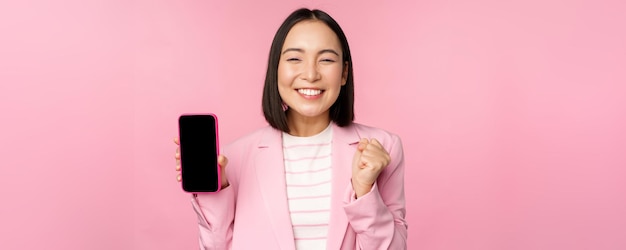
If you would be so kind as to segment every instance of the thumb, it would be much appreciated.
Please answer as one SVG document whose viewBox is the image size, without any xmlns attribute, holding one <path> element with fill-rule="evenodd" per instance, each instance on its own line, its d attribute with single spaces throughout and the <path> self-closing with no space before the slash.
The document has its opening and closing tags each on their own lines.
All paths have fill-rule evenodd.
<svg viewBox="0 0 626 250">
<path fill-rule="evenodd" d="M 356 168 L 360 168 L 361 162 L 361 158 L 360 160 L 363 151 L 367 145 L 368 141 L 364 138 L 360 140 L 354 155 L 353 160 L 353 167 Z"/>
<path fill-rule="evenodd" d="M 369 144 L 369 140 L 367 138 L 363 138 L 359 141 L 358 147 L 357 147 L 359 152 L 360 151 L 362 152 L 366 147 Z"/>
<path fill-rule="evenodd" d="M 218 164 L 219 164 L 221 168 L 225 168 L 228 163 L 228 159 L 224 156 L 223 155 L 219 155 L 218 158 Z"/>
</svg>

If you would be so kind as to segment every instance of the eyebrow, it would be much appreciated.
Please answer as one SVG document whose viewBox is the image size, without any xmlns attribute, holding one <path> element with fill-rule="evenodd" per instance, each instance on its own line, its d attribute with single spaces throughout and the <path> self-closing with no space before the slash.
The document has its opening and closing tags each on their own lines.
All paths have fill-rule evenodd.
<svg viewBox="0 0 626 250">
<path fill-rule="evenodd" d="M 324 49 L 320 51 L 319 50 L 318 54 L 331 53 L 336 55 L 339 56 L 339 53 L 332 49 Z M 300 48 L 288 48 L 281 53 L 284 54 L 290 51 L 294 51 L 302 53 L 304 53 L 304 50 Z"/>
</svg>

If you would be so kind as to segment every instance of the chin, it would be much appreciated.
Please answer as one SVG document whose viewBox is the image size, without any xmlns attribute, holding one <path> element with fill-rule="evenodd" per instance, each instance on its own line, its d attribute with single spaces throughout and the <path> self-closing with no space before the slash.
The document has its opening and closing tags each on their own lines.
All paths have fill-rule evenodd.
<svg viewBox="0 0 626 250">
<path fill-rule="evenodd" d="M 296 113 L 300 115 L 301 116 L 308 117 L 312 118 L 321 116 L 328 112 L 325 112 L 317 110 L 298 110 L 292 109 L 291 111 Z"/>
</svg>

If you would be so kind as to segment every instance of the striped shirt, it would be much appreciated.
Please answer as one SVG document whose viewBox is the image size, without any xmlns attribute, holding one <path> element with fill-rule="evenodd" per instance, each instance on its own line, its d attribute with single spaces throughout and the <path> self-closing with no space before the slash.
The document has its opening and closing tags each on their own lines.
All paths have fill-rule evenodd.
<svg viewBox="0 0 626 250">
<path fill-rule="evenodd" d="M 325 130 L 318 134 L 310 137 L 298 137 L 283 133 L 283 152 L 286 177 L 287 195 L 291 220 L 295 239 L 296 249 L 300 250 L 307 249 L 325 249 L 326 245 L 330 215 L 331 179 L 331 150 L 332 130 L 330 124 Z"/>
</svg>

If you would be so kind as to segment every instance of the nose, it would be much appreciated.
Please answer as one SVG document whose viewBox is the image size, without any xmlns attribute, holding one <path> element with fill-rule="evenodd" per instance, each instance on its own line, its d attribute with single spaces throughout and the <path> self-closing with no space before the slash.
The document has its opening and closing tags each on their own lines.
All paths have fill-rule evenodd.
<svg viewBox="0 0 626 250">
<path fill-rule="evenodd" d="M 321 75 L 318 69 L 318 64 L 314 61 L 309 61 L 311 62 L 306 62 L 303 66 L 303 70 L 301 74 L 301 79 L 311 82 L 314 82 L 320 79 Z"/>
</svg>

